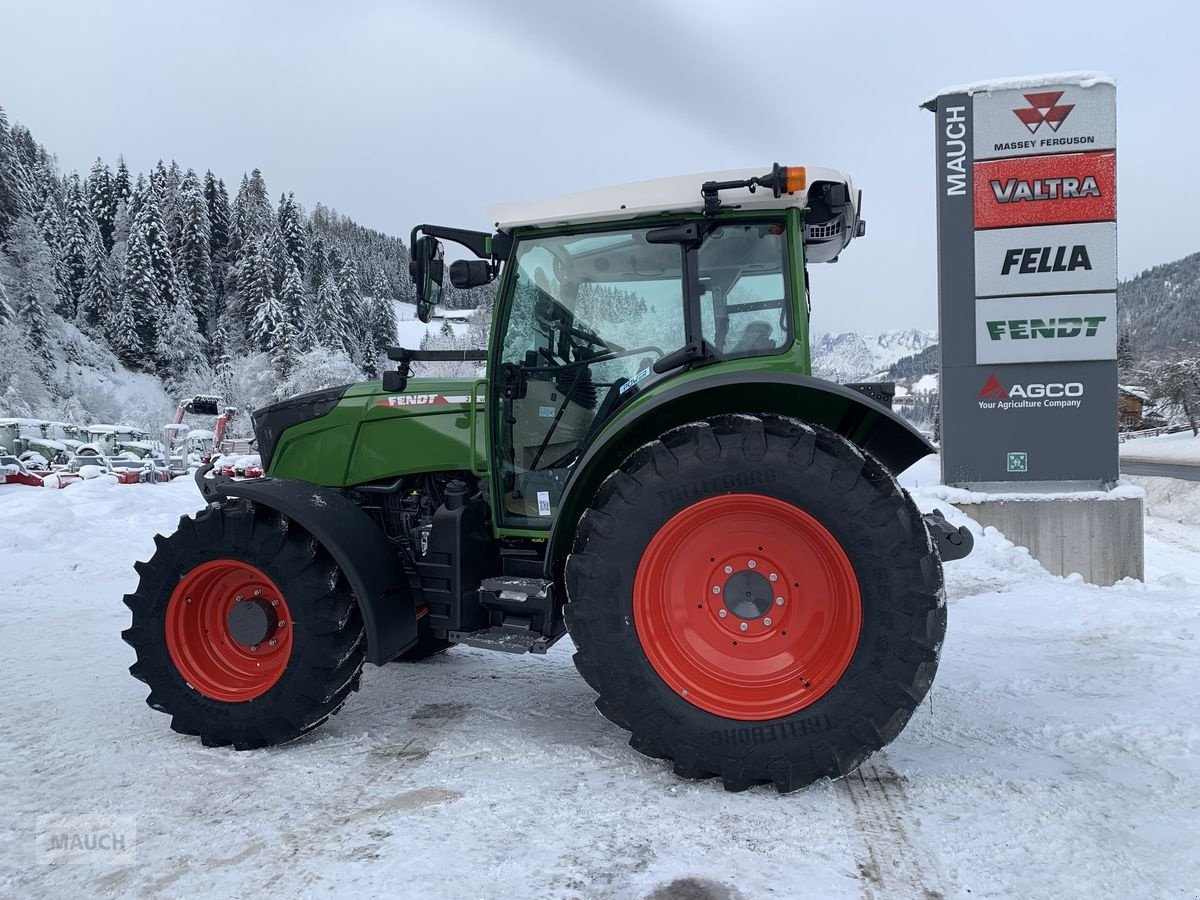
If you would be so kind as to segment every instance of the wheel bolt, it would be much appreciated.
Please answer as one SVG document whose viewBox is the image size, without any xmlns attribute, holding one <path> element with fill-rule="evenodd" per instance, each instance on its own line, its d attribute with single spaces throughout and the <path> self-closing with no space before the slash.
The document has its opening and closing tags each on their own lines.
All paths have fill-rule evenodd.
<svg viewBox="0 0 1200 900">
<path fill-rule="evenodd" d="M 716 585 L 714 585 L 711 591 L 715 594 L 720 594 L 721 590 L 720 586 Z"/>
<path fill-rule="evenodd" d="M 259 645 L 255 644 L 250 647 L 251 651 L 256 651 L 259 649 Z"/>
<path fill-rule="evenodd" d="M 784 601 L 785 602 L 783 597 L 777 597 L 775 601 L 776 605 L 780 606 L 784 605 Z"/>
<path fill-rule="evenodd" d="M 187 597 L 186 599 L 186 603 L 190 604 L 194 601 L 192 597 Z"/>
<path fill-rule="evenodd" d="M 236 597 L 236 602 L 241 602 L 244 600 L 244 596 L 240 594 L 239 593 Z"/>
<path fill-rule="evenodd" d="M 724 568 L 725 573 L 728 574 L 732 573 L 732 566 L 728 565 L 727 564 Z"/>
<path fill-rule="evenodd" d="M 771 618 L 768 617 L 763 619 L 764 626 L 769 627 L 773 624 Z"/>
<path fill-rule="evenodd" d="M 739 627 L 741 631 L 745 631 L 748 630 L 749 625 L 745 622 L 742 622 Z"/>
<path fill-rule="evenodd" d="M 273 647 L 276 645 L 276 641 L 272 638 L 269 642 L 269 646 Z"/>
<path fill-rule="evenodd" d="M 727 611 L 728 610 L 722 609 L 718 612 L 719 617 L 723 618 L 727 617 Z"/>
<path fill-rule="evenodd" d="M 255 597 L 261 596 L 262 593 L 261 589 L 256 588 L 253 593 Z"/>
<path fill-rule="evenodd" d="M 771 573 L 769 577 L 770 582 L 774 582 L 778 580 L 778 575 L 775 573 Z"/>
<path fill-rule="evenodd" d="M 683 691 L 682 689 L 682 696 L 686 697 L 687 695 L 688 697 L 688 690 L 684 689 Z"/>
<path fill-rule="evenodd" d="M 278 600 L 272 600 L 271 602 L 271 606 L 274 607 L 278 605 Z"/>
<path fill-rule="evenodd" d="M 748 567 L 753 569 L 754 568 L 755 568 L 757 564 L 755 560 L 752 559 L 748 561 Z"/>
<path fill-rule="evenodd" d="M 277 627 L 281 628 L 286 626 L 286 622 L 282 620 L 281 620 L 277 622 Z"/>
</svg>

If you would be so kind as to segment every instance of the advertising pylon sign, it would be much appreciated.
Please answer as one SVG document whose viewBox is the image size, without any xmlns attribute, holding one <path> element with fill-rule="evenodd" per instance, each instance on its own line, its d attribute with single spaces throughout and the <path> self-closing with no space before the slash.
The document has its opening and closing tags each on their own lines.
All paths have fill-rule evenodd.
<svg viewBox="0 0 1200 900">
<path fill-rule="evenodd" d="M 1002 482 L 1069 482 L 1097 487 L 1117 480 L 1116 163 L 1115 88 L 1112 80 L 1091 72 L 991 82 L 946 89 L 923 106 L 935 113 L 938 242 L 942 472 L 945 483 L 971 486 Z"/>
</svg>

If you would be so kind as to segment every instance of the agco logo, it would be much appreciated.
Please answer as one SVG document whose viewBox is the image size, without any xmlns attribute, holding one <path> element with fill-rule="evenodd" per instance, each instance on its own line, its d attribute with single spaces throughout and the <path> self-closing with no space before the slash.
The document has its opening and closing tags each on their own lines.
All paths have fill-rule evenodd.
<svg viewBox="0 0 1200 900">
<path fill-rule="evenodd" d="M 979 391 L 978 400 L 980 409 L 1041 408 L 1045 407 L 1080 408 L 1085 386 L 1079 382 L 1048 382 L 1014 383 L 1007 390 L 993 372 Z"/>
<path fill-rule="evenodd" d="M 1031 134 L 1036 134 L 1044 122 L 1055 133 L 1074 109 L 1074 104 L 1059 105 L 1058 101 L 1062 98 L 1064 91 L 1046 92 L 1025 94 L 1025 99 L 1029 103 L 1029 107 L 1020 107 L 1013 110 L 1018 119 L 1025 125 Z"/>
</svg>

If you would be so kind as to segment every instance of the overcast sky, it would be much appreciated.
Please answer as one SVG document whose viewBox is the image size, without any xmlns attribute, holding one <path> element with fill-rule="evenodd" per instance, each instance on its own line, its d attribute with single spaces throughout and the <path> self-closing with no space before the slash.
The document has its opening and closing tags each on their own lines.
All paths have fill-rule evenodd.
<svg viewBox="0 0 1200 900">
<path fill-rule="evenodd" d="M 309 208 L 319 200 L 374 228 L 405 236 L 416 221 L 486 229 L 485 203 L 535 198 L 656 176 L 773 163 L 827 165 L 850 172 L 863 192 L 868 231 L 835 265 L 813 267 L 814 325 L 820 331 L 936 326 L 933 116 L 917 106 L 944 85 L 1019 74 L 1099 68 L 1117 79 L 1121 277 L 1200 250 L 1200 180 L 1197 176 L 1200 4 L 1151 2 L 843 3 L 653 0 L 443 0 L 439 3 L 159 3 L 6 3 L 0 10 L 0 105 L 57 155 L 62 169 L 86 171 L 97 154 L 111 162 L 122 152 L 134 171 L 171 158 L 202 171 L 210 167 L 235 190 L 242 172 L 260 166 L 274 195 L 289 189 Z"/>
</svg>

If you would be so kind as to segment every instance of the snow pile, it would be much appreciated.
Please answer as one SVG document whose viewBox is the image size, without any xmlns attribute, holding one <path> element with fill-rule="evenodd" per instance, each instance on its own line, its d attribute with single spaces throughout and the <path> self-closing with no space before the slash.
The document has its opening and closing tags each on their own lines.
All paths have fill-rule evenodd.
<svg viewBox="0 0 1200 900">
<path fill-rule="evenodd" d="M 1200 482 L 1165 477 L 1135 476 L 1126 477 L 1145 491 L 1147 507 L 1153 509 L 1156 516 L 1179 524 L 1200 526 Z"/>
<path fill-rule="evenodd" d="M 1120 457 L 1125 460 L 1162 462 L 1184 465 L 1200 465 L 1200 440 L 1189 431 L 1153 437 L 1135 439 L 1123 442 L 1120 446 Z"/>
</svg>

